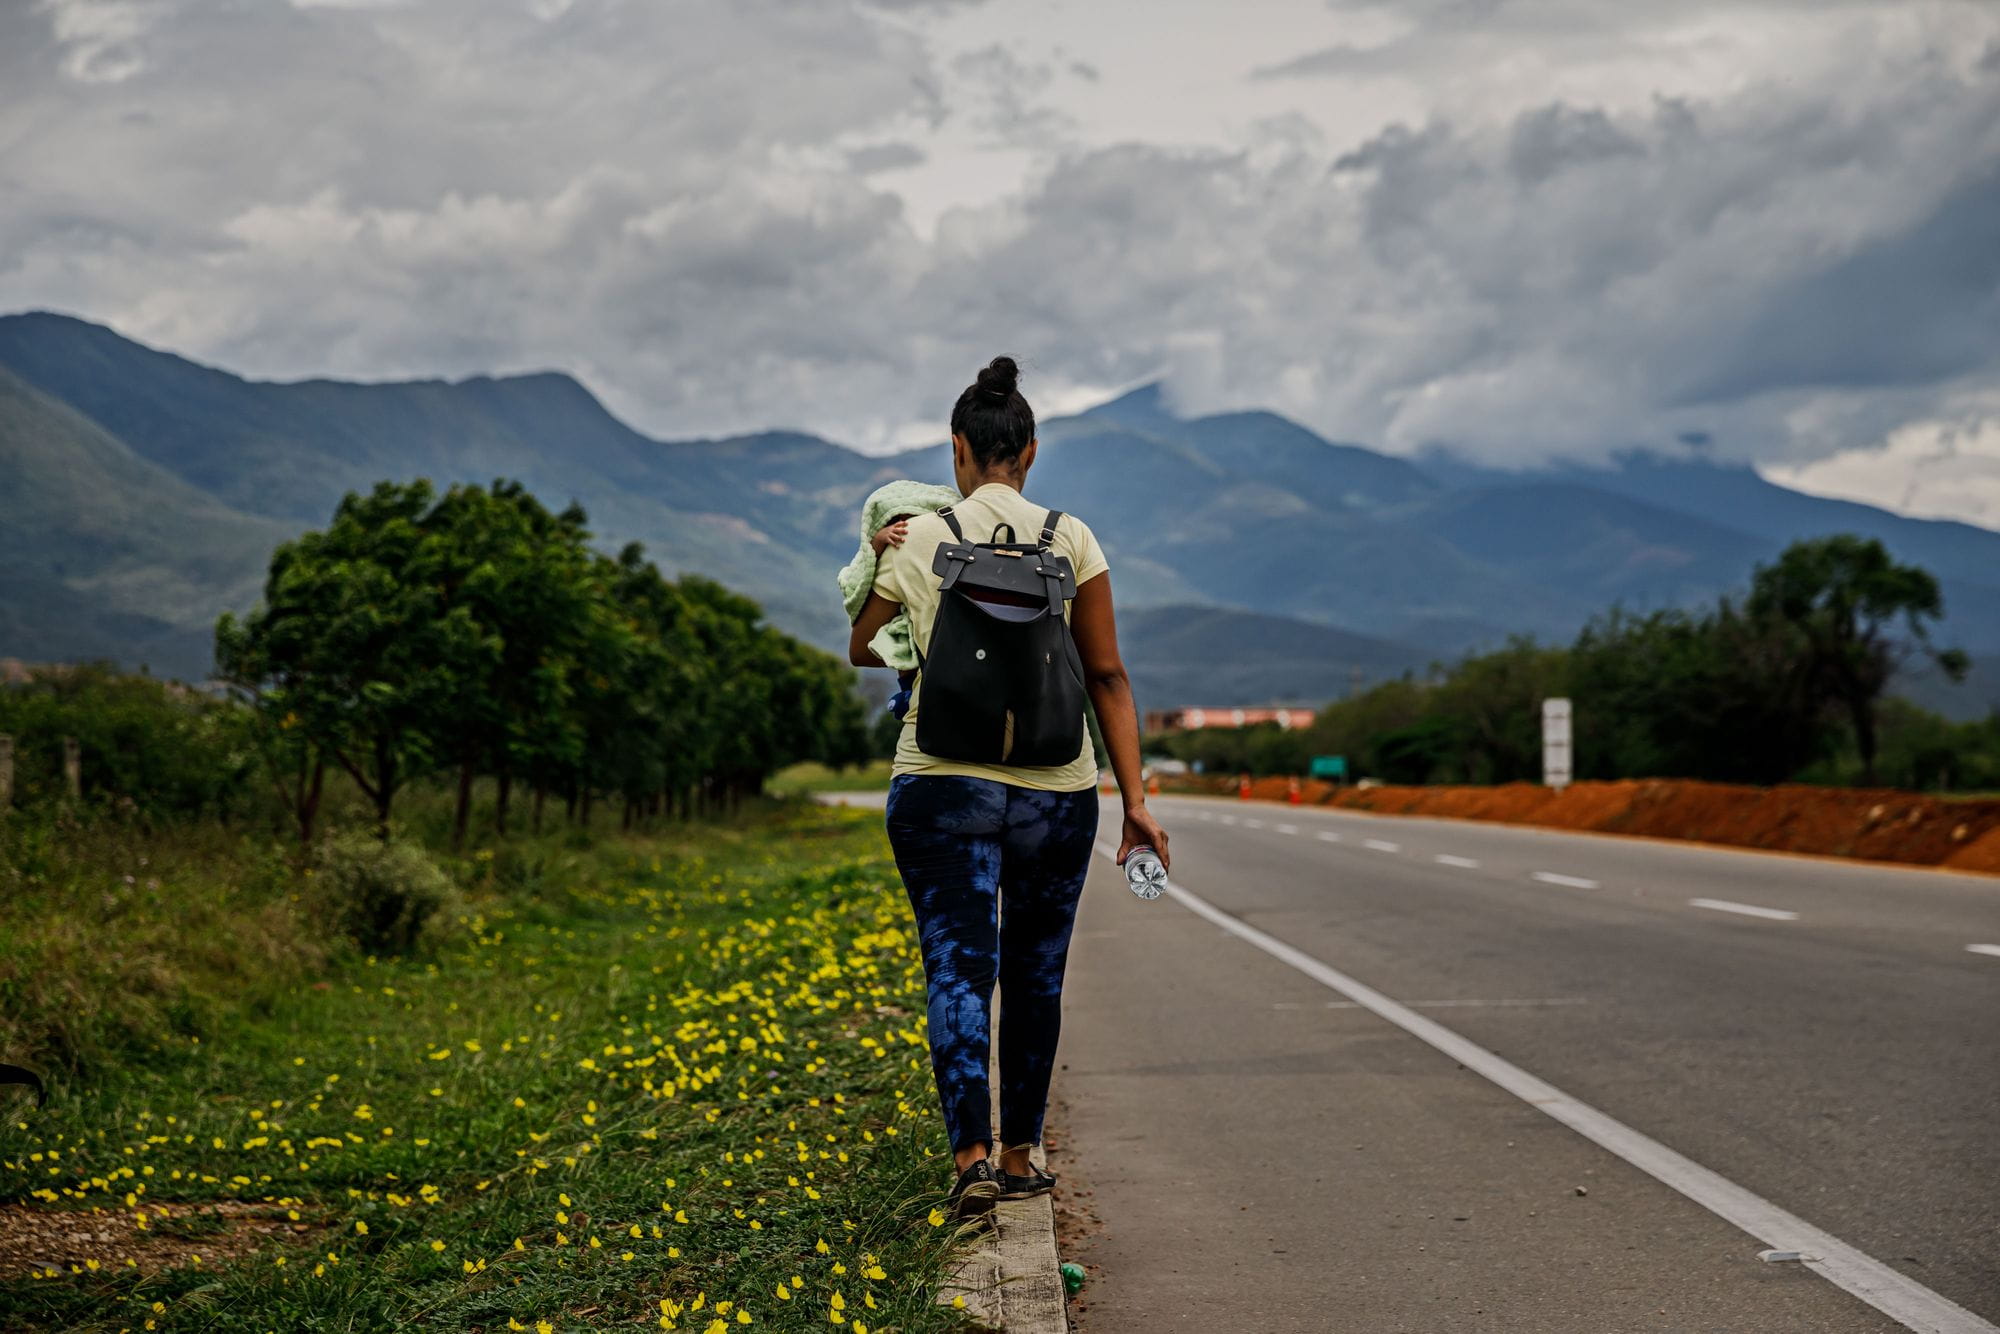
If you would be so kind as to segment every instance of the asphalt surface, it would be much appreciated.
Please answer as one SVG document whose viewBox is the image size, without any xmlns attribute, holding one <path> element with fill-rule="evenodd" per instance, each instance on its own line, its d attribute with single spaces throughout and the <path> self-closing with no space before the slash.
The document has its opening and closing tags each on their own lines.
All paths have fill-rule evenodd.
<svg viewBox="0 0 2000 1334">
<path fill-rule="evenodd" d="M 1991 1321 L 2000 1318 L 2000 958 L 1968 946 L 2000 946 L 2000 880 L 1461 822 L 1381 817 L 1217 799 L 1157 797 L 1154 806 L 1172 836 L 1174 882 L 1213 906 L 1408 1007 Z M 1905 1328 L 1802 1265 L 1759 1261 L 1762 1243 L 1410 1034 L 1173 900 L 1138 901 L 1101 857 L 1087 886 L 1070 957 L 1057 1088 L 1067 1108 L 1063 1151 L 1104 1225 L 1077 1257 L 1092 1267 L 1086 1334 L 1138 1331 L 1855 1331 Z M 1102 837 L 1115 843 L 1117 802 L 1108 798 Z"/>
</svg>

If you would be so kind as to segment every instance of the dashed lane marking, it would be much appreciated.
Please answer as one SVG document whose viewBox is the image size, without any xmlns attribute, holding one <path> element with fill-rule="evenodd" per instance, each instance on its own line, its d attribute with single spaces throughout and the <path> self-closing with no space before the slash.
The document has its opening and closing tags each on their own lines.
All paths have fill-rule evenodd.
<svg viewBox="0 0 2000 1334">
<path fill-rule="evenodd" d="M 1436 854 L 1434 860 L 1440 864 L 1465 869 L 1477 869 L 1481 866 L 1477 860 L 1449 854 Z"/>
<path fill-rule="evenodd" d="M 1275 826 L 1276 832 L 1287 835 L 1296 835 L 1300 832 L 1297 825 L 1286 823 L 1281 823 Z"/>
<path fill-rule="evenodd" d="M 1693 898 L 1688 901 L 1691 906 L 1765 919 L 1785 921 L 1798 920 L 1799 914 L 1795 912 L 1708 898 Z"/>
<path fill-rule="evenodd" d="M 1545 883 L 1581 889 L 1595 889 L 1600 887 L 1599 881 L 1591 879 L 1544 871 L 1536 871 L 1531 874 L 1532 879 Z"/>
<path fill-rule="evenodd" d="M 1375 839 L 1365 839 L 1364 846 L 1370 849 L 1387 853 L 1396 853 L 1401 851 L 1401 845 L 1390 841 Z"/>
<path fill-rule="evenodd" d="M 1966 945 L 1967 951 L 1978 954 L 1994 956 L 2000 956 L 2000 944 L 1976 943 Z"/>
<path fill-rule="evenodd" d="M 1341 841 L 1341 836 L 1338 832 L 1323 831 L 1316 834 L 1316 836 L 1319 840 L 1331 843 L 1337 843 Z"/>
</svg>

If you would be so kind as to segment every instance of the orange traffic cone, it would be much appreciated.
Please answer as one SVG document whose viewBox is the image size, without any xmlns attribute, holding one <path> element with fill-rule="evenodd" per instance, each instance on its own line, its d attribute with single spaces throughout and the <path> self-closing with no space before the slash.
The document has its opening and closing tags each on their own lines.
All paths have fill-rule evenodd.
<svg viewBox="0 0 2000 1334">
<path fill-rule="evenodd" d="M 1238 795 L 1240 799 L 1247 800 L 1251 797 L 1251 782 L 1250 777 L 1247 772 L 1241 775 L 1238 786 Z"/>
<path fill-rule="evenodd" d="M 1297 776 L 1293 776 L 1288 779 L 1287 799 L 1290 804 L 1300 804 L 1302 800 L 1300 784 Z"/>
<path fill-rule="evenodd" d="M 1161 790 L 1159 777 L 1155 775 L 1150 777 L 1148 784 L 1148 791 L 1150 795 L 1159 795 Z"/>
</svg>

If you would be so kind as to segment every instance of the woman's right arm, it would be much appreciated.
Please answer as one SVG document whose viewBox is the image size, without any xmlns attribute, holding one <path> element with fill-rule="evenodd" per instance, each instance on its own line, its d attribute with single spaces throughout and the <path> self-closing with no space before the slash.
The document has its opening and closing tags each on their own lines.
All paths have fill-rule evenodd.
<svg viewBox="0 0 2000 1334">
<path fill-rule="evenodd" d="M 1132 847 L 1150 845 L 1170 870 L 1166 833 L 1146 807 L 1142 776 L 1137 712 L 1128 677 L 1117 643 L 1113 605 L 1108 571 L 1079 584 L 1071 608 L 1071 631 L 1083 663 L 1086 683 L 1124 805 L 1124 822 L 1117 860 L 1121 865 Z"/>
<path fill-rule="evenodd" d="M 851 665 L 866 667 L 882 667 L 886 665 L 868 646 L 879 630 L 903 610 L 901 605 L 884 597 L 879 593 L 871 591 L 851 629 L 849 651 Z"/>
</svg>

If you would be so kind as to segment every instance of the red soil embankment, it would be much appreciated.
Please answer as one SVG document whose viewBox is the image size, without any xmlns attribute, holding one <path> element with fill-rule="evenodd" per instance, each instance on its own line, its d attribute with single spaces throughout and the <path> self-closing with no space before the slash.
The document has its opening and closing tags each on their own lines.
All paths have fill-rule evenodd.
<svg viewBox="0 0 2000 1334">
<path fill-rule="evenodd" d="M 1677 780 L 1639 780 L 1575 783 L 1559 793 L 1542 786 L 1522 783 L 1483 787 L 1402 787 L 1344 788 L 1309 780 L 1298 783 L 1299 802 L 1384 813 L 1496 821 L 1554 828 L 1682 839 L 1725 845 L 1943 867 L 1955 870 L 2000 874 L 2000 800 L 1954 800 L 1884 789 L 1841 789 L 1791 785 L 1763 788 Z M 1167 780 L 1167 789 L 1231 795 L 1238 791 L 1235 778 L 1206 777 Z M 1252 780 L 1252 799 L 1289 801 L 1292 780 L 1283 777 Z"/>
</svg>

